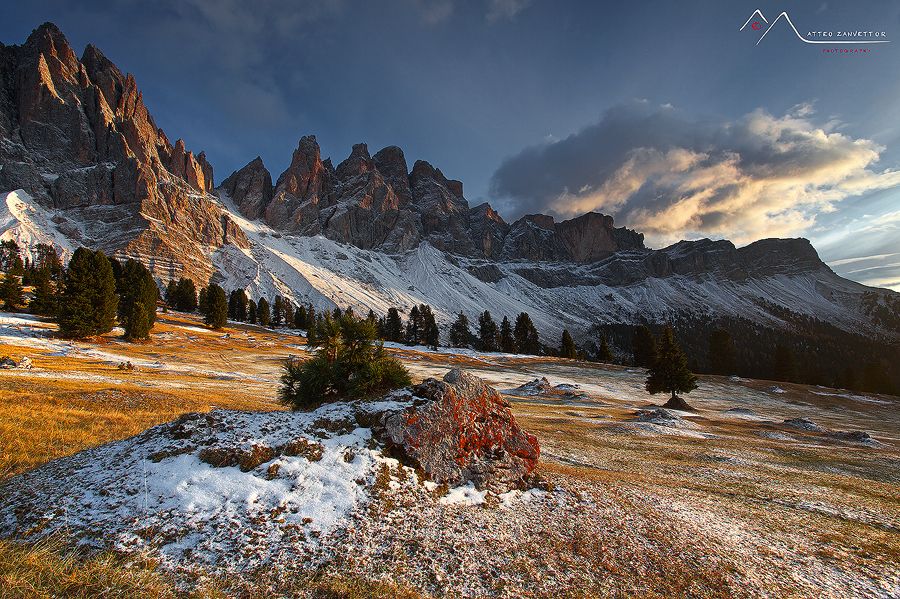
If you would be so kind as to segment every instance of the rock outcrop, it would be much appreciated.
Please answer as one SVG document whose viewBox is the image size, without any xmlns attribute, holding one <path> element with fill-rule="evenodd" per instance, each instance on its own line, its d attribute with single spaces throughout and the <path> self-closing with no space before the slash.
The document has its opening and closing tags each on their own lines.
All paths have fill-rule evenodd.
<svg viewBox="0 0 900 599">
<path fill-rule="evenodd" d="M 456 485 L 472 482 L 479 488 L 508 490 L 510 486 L 518 484 L 533 471 L 537 464 L 540 452 L 539 444 L 536 438 L 519 427 L 506 402 L 497 391 L 477 377 L 457 368 L 447 373 L 442 381 L 432 378 L 412 388 L 414 397 L 422 399 L 403 411 L 387 414 L 382 421 L 382 438 L 389 447 L 420 468 L 435 482 Z"/>
<path fill-rule="evenodd" d="M 593 263 L 621 249 L 643 249 L 643 236 L 627 229 L 614 227 L 612 217 L 591 213 L 559 224 L 546 215 L 527 216 L 510 226 L 487 202 L 471 208 L 463 193 L 463 183 L 449 179 L 437 168 L 425 161 L 417 160 L 410 171 L 403 151 L 397 146 L 387 146 L 371 157 L 365 144 L 355 144 L 348 158 L 332 169 L 329 160 L 323 160 L 315 136 L 304 136 L 300 141 L 289 166 L 279 178 L 272 194 L 265 182 L 271 178 L 259 157 L 228 177 L 219 188 L 220 195 L 230 196 L 242 214 L 252 219 L 260 219 L 276 230 L 305 235 L 324 235 L 330 239 L 362 248 L 397 253 L 414 248 L 424 241 L 445 252 L 473 258 L 517 260 L 521 259 Z"/>
<path fill-rule="evenodd" d="M 0 46 L 0 186 L 0 190 L 23 189 L 44 206 L 57 210 L 59 222 L 79 223 L 81 243 L 116 255 L 139 258 L 162 280 L 184 274 L 204 283 L 214 270 L 208 254 L 229 242 L 246 248 L 249 242 L 208 193 L 213 189 L 213 171 L 204 154 L 187 151 L 183 139 L 171 144 L 148 111 L 132 74 L 125 75 L 93 45 L 88 46 L 79 60 L 63 34 L 50 22 L 38 27 L 21 46 Z"/>
</svg>

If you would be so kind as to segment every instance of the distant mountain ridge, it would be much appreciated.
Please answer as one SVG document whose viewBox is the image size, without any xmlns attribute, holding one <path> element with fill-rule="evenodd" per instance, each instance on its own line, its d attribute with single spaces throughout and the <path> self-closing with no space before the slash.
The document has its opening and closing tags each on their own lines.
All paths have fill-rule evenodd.
<svg viewBox="0 0 900 599">
<path fill-rule="evenodd" d="M 288 168 L 275 180 L 258 157 L 216 185 L 206 156 L 188 151 L 181 139 L 172 144 L 147 111 L 133 75 L 125 75 L 93 45 L 78 59 L 61 32 L 49 22 L 36 29 L 22 46 L 0 46 L 0 201 L 0 238 L 18 240 L 27 251 L 38 242 L 51 242 L 65 254 L 81 244 L 145 262 L 161 284 L 180 276 L 246 290 L 253 298 L 279 296 L 325 308 L 338 306 L 384 313 L 390 305 L 405 310 L 418 303 L 430 303 L 445 328 L 460 310 L 474 322 L 481 311 L 490 310 L 497 319 L 529 311 L 547 343 L 555 344 L 564 326 L 585 338 L 598 326 L 739 319 L 774 329 L 789 329 L 808 318 L 847 333 L 897 344 L 900 334 L 900 295 L 842 279 L 826 266 L 806 239 L 766 239 L 738 249 L 730 241 L 684 241 L 659 250 L 646 248 L 641 233 L 615 226 L 612 217 L 592 212 L 560 223 L 545 215 L 527 215 L 509 224 L 487 203 L 472 207 L 464 197 L 463 185 L 421 159 L 410 170 L 402 149 L 391 145 L 371 155 L 366 144 L 357 144 L 338 166 L 323 158 L 315 136 L 301 137 Z"/>
</svg>

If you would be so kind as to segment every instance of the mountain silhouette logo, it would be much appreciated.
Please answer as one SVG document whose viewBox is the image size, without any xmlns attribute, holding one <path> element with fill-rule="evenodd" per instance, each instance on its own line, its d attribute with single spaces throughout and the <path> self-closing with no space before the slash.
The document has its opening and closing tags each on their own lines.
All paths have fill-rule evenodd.
<svg viewBox="0 0 900 599">
<path fill-rule="evenodd" d="M 857 39 L 851 40 L 835 40 L 831 39 L 823 40 L 815 40 L 809 39 L 801 34 L 786 11 L 781 12 L 770 24 L 760 9 L 756 9 L 739 29 L 740 32 L 749 26 L 752 30 L 757 31 L 763 30 L 765 22 L 765 30 L 755 44 L 759 45 L 777 23 L 783 20 L 787 23 L 798 39 L 807 44 L 874 44 L 889 43 L 890 40 L 883 39 L 875 40 L 869 39 L 861 40 Z M 854 33 L 859 34 L 863 32 L 838 32 L 839 36 Z"/>
</svg>

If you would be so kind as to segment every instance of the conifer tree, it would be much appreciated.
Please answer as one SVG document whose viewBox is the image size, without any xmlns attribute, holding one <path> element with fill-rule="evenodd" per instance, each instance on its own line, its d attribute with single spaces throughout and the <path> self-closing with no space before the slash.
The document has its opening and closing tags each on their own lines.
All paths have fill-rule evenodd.
<svg viewBox="0 0 900 599">
<path fill-rule="evenodd" d="M 389 307 L 385 321 L 385 326 L 384 337 L 386 341 L 396 342 L 400 342 L 403 335 L 403 326 L 401 317 L 398 309 L 394 307 Z"/>
<path fill-rule="evenodd" d="M 409 345 L 415 345 L 420 342 L 423 329 L 423 320 L 418 306 L 414 305 L 410 311 L 406 327 L 406 343 Z"/>
<path fill-rule="evenodd" d="M 649 328 L 645 325 L 640 325 L 635 328 L 633 339 L 633 356 L 635 365 L 641 367 L 648 368 L 652 366 L 656 359 L 656 342 Z"/>
<path fill-rule="evenodd" d="M 62 284 L 53 280 L 49 274 L 43 270 L 37 270 L 33 275 L 32 283 L 34 288 L 33 293 L 33 298 L 29 305 L 29 310 L 34 314 L 46 316 L 56 316 L 59 306 L 59 291 Z"/>
<path fill-rule="evenodd" d="M 276 296 L 273 302 L 272 307 L 271 323 L 273 327 L 278 327 L 282 325 L 284 321 L 284 299 L 280 296 Z"/>
<path fill-rule="evenodd" d="M 208 297 L 208 287 L 202 287 L 199 291 L 197 298 L 197 308 L 201 315 L 205 315 L 209 312 Z"/>
<path fill-rule="evenodd" d="M 255 301 L 249 299 L 248 303 L 247 314 L 247 321 L 251 324 L 256 324 L 257 320 L 257 305 Z"/>
<path fill-rule="evenodd" d="M 514 336 L 516 345 L 520 354 L 538 355 L 540 352 L 540 343 L 536 329 L 528 313 L 522 312 L 517 316 L 514 331 Z"/>
<path fill-rule="evenodd" d="M 217 284 L 211 283 L 206 289 L 207 310 L 205 314 L 205 323 L 213 329 L 221 329 L 227 324 L 228 304 L 224 290 Z"/>
<path fill-rule="evenodd" d="M 307 318 L 306 316 L 307 324 L 307 329 L 311 329 L 315 327 L 318 317 L 314 307 L 311 303 L 307 305 Z"/>
<path fill-rule="evenodd" d="M 294 328 L 306 330 L 308 328 L 307 319 L 307 311 L 305 306 L 301 305 L 295 310 L 294 315 Z"/>
<path fill-rule="evenodd" d="M 294 322 L 294 307 L 291 301 L 285 298 L 283 304 L 283 315 L 284 323 L 286 327 L 292 327 Z"/>
<path fill-rule="evenodd" d="M 102 251 L 93 251 L 82 247 L 75 251 L 69 263 L 65 276 L 65 284 L 57 319 L 60 327 L 60 333 L 63 337 L 80 338 L 102 334 L 110 331 L 114 327 L 118 303 L 118 297 L 115 292 L 115 280 L 110 262 Z"/>
<path fill-rule="evenodd" d="M 24 294 L 22 285 L 18 276 L 10 272 L 6 272 L 0 281 L 0 300 L 2 300 L 3 310 L 10 312 L 18 312 L 24 305 Z"/>
<path fill-rule="evenodd" d="M 192 280 L 183 277 L 178 280 L 175 302 L 175 309 L 184 312 L 194 312 L 198 307 L 198 297 L 196 287 Z"/>
<path fill-rule="evenodd" d="M 711 332 L 709 339 L 709 358 L 710 372 L 717 374 L 726 375 L 733 374 L 735 370 L 735 347 L 731 336 L 729 332 L 723 329 L 717 329 Z"/>
<path fill-rule="evenodd" d="M 496 323 L 493 319 L 489 311 L 485 310 L 479 317 L 479 345 L 482 351 L 490 352 L 499 350 L 499 331 Z"/>
<path fill-rule="evenodd" d="M 564 329 L 562 333 L 560 351 L 560 357 L 564 358 L 573 359 L 577 357 L 577 349 L 573 339 L 568 329 Z"/>
<path fill-rule="evenodd" d="M 508 318 L 504 315 L 500 328 L 500 347 L 503 352 L 508 353 L 517 353 L 517 349 L 510 322 Z"/>
<path fill-rule="evenodd" d="M 21 275 L 23 273 L 18 271 L 23 270 L 23 263 L 20 254 L 20 249 L 16 241 L 12 240 L 5 240 L 0 243 L 0 271 L 7 273 L 17 274 Z"/>
<path fill-rule="evenodd" d="M 692 409 L 677 393 L 688 393 L 697 388 L 697 378 L 688 369 L 686 356 L 675 340 L 673 330 L 667 326 L 663 331 L 657 343 L 657 356 L 654 364 L 650 367 L 646 381 L 646 389 L 651 395 L 662 392 L 671 394 L 670 398 L 663 407 L 684 410 Z"/>
<path fill-rule="evenodd" d="M 601 335 L 600 339 L 600 343 L 598 347 L 596 356 L 596 360 L 603 363 L 608 363 L 612 362 L 614 357 L 610 349 L 605 335 Z"/>
<path fill-rule="evenodd" d="M 423 341 L 426 346 L 436 350 L 439 344 L 439 330 L 434 316 L 430 306 L 423 303 L 420 307 L 420 313 L 422 317 L 423 325 Z"/>
<path fill-rule="evenodd" d="M 165 301 L 167 306 L 171 308 L 175 308 L 177 300 L 178 292 L 178 282 L 174 278 L 168 281 L 165 293 Z"/>
<path fill-rule="evenodd" d="M 268 301 L 263 297 L 261 297 L 257 305 L 256 314 L 256 319 L 259 324 L 264 327 L 268 327 L 270 323 L 271 315 Z"/>
<path fill-rule="evenodd" d="M 119 285 L 120 295 L 118 306 L 118 314 L 119 320 L 125 332 L 125 339 L 129 341 L 149 338 L 149 333 L 155 321 L 158 289 L 151 273 L 142 263 L 130 258 L 121 268 Z"/>
<path fill-rule="evenodd" d="M 469 328 L 469 322 L 467 317 L 464 313 L 460 312 L 449 330 L 448 340 L 451 347 L 465 348 L 470 346 L 472 334 Z"/>
</svg>

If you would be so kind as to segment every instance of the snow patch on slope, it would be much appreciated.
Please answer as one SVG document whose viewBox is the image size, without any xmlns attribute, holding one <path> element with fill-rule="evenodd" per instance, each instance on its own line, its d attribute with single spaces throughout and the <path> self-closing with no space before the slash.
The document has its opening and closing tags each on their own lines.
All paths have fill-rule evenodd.
<svg viewBox="0 0 900 599">
<path fill-rule="evenodd" d="M 77 245 L 58 229 L 53 220 L 52 212 L 41 206 L 27 193 L 22 189 L 0 194 L 0 241 L 12 240 L 18 243 L 23 253 L 23 258 L 33 259 L 36 246 L 41 243 L 52 245 L 61 255 L 64 262 L 70 257 Z"/>
</svg>

